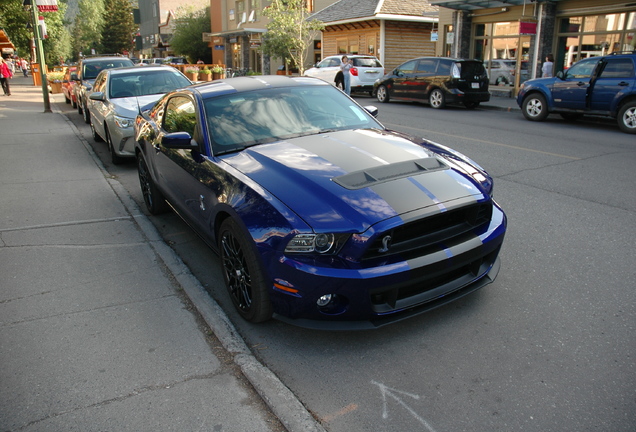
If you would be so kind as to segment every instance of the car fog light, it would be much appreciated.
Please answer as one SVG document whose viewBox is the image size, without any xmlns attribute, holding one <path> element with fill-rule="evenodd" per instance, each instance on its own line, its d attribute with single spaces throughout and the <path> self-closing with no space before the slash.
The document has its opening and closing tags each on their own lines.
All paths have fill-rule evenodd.
<svg viewBox="0 0 636 432">
<path fill-rule="evenodd" d="M 320 297 L 317 301 L 317 305 L 320 307 L 324 307 L 328 305 L 332 300 L 333 296 L 332 294 L 328 294 Z"/>
</svg>

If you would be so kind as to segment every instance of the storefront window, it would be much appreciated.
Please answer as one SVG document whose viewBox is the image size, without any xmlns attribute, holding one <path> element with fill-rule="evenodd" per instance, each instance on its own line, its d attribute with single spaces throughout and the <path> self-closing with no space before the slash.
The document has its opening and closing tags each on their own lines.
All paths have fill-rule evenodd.
<svg viewBox="0 0 636 432">
<path fill-rule="evenodd" d="M 519 22 L 501 22 L 493 24 L 493 36 L 502 36 L 515 35 L 519 34 Z"/>
<path fill-rule="evenodd" d="M 561 19 L 558 26 L 559 32 L 557 39 L 557 49 L 555 59 L 555 71 L 564 70 L 568 68 L 578 61 L 590 57 L 606 55 L 612 52 L 633 50 L 635 45 L 634 40 L 636 31 L 635 18 L 636 12 L 624 13 L 592 15 L 582 17 L 567 17 Z"/>
</svg>

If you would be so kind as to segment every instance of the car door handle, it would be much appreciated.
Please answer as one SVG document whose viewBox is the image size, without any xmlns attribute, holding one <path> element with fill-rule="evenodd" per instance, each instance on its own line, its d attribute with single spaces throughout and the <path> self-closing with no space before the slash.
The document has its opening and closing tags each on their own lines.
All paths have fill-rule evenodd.
<svg viewBox="0 0 636 432">
<path fill-rule="evenodd" d="M 624 81 L 623 81 L 619 83 L 618 82 L 618 86 L 629 86 L 629 83 Z"/>
<path fill-rule="evenodd" d="M 577 86 L 581 87 L 582 86 L 584 86 L 588 84 L 584 82 L 578 82 L 577 85 Z"/>
</svg>

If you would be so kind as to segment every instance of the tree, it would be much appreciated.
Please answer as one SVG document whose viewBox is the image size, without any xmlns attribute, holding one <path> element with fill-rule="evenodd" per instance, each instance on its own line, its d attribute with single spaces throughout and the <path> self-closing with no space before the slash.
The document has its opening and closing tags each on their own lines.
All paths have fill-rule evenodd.
<svg viewBox="0 0 636 432">
<path fill-rule="evenodd" d="M 263 52 L 275 58 L 284 58 L 287 66 L 287 60 L 297 67 L 302 76 L 305 68 L 304 60 L 310 47 L 313 44 L 315 33 L 324 29 L 324 23 L 314 19 L 308 19 L 310 14 L 306 7 L 306 0 L 273 0 L 270 6 L 263 11 L 263 15 L 271 19 L 263 38 Z"/>
<path fill-rule="evenodd" d="M 104 26 L 104 0 L 80 0 L 79 5 L 79 11 L 76 16 L 73 31 L 75 37 L 73 44 L 74 55 L 82 53 L 84 55 L 91 54 L 91 49 L 98 51 L 101 49 L 102 30 Z"/>
<path fill-rule="evenodd" d="M 0 28 L 3 28 L 16 48 L 18 55 L 22 57 L 26 57 L 30 56 L 30 42 L 32 35 L 32 30 L 27 28 L 27 23 L 32 23 L 31 13 L 25 10 L 22 4 L 22 0 L 0 0 Z"/>
<path fill-rule="evenodd" d="M 136 29 L 133 18 L 131 5 L 129 0 L 105 0 L 104 9 L 104 21 L 108 21 L 108 25 L 104 26 L 102 33 L 102 51 L 106 53 L 122 53 L 126 51 L 130 51 L 133 47 L 133 35 Z"/>
<path fill-rule="evenodd" d="M 175 28 L 174 33 L 170 42 L 170 46 L 176 54 L 186 56 L 190 63 L 195 63 L 199 58 L 206 63 L 212 63 L 212 54 L 208 42 L 204 42 L 202 38 L 202 33 L 209 33 L 211 30 L 210 7 L 196 10 L 192 7 L 180 7 L 176 13 Z"/>
</svg>

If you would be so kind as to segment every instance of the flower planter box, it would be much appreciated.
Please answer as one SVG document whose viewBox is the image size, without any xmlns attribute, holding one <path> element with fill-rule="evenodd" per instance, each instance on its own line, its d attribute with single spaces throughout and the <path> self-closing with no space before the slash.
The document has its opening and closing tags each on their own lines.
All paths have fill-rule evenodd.
<svg viewBox="0 0 636 432">
<path fill-rule="evenodd" d="M 212 79 L 212 74 L 199 73 L 199 80 L 202 81 L 211 81 Z"/>
<path fill-rule="evenodd" d="M 192 81 L 197 81 L 198 79 L 198 72 L 184 72 L 185 76 Z"/>
<path fill-rule="evenodd" d="M 49 83 L 51 89 L 51 93 L 54 94 L 62 93 L 62 83 L 54 82 L 50 82 L 52 83 Z"/>
</svg>

